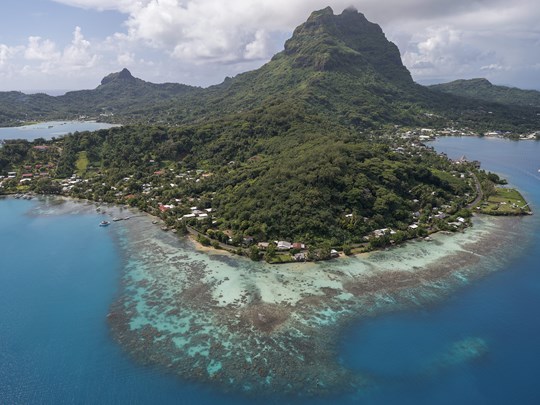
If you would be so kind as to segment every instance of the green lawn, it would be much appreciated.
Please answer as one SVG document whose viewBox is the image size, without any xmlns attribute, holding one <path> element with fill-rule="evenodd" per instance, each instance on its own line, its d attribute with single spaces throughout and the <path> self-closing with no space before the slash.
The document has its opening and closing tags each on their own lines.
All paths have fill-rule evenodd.
<svg viewBox="0 0 540 405">
<path fill-rule="evenodd" d="M 481 206 L 481 212 L 484 213 L 494 215 L 518 215 L 530 212 L 530 208 L 525 206 L 527 203 L 521 194 L 516 189 L 504 188 L 496 188 L 495 194 L 489 197 Z"/>
<path fill-rule="evenodd" d="M 86 151 L 83 151 L 78 154 L 78 158 L 76 163 L 77 173 L 79 176 L 83 176 L 86 172 L 89 162 Z"/>
<path fill-rule="evenodd" d="M 431 169 L 432 173 L 438 177 L 442 180 L 446 181 L 453 186 L 457 186 L 458 187 L 468 183 L 466 177 L 464 178 L 459 177 L 459 174 L 455 176 L 451 173 L 440 170 L 435 169 Z"/>
<path fill-rule="evenodd" d="M 277 253 L 268 263 L 273 264 L 288 263 L 295 262 L 294 258 L 288 253 L 286 254 Z"/>
</svg>

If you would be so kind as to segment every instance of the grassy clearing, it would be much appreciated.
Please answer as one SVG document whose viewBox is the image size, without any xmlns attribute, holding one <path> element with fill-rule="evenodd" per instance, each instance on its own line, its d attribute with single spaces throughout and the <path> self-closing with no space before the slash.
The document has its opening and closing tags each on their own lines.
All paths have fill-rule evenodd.
<svg viewBox="0 0 540 405">
<path fill-rule="evenodd" d="M 480 211 L 483 213 L 493 215 L 520 215 L 527 214 L 531 211 L 522 195 L 516 189 L 504 188 L 496 188 L 495 193 L 482 203 Z"/>
<path fill-rule="evenodd" d="M 277 253 L 268 263 L 272 264 L 276 264 L 287 263 L 295 262 L 294 258 L 289 254 L 285 254 Z"/>
<path fill-rule="evenodd" d="M 86 151 L 83 151 L 78 154 L 78 158 L 76 164 L 77 171 L 77 175 L 82 176 L 86 173 L 89 162 Z"/>
<path fill-rule="evenodd" d="M 453 186 L 457 186 L 458 187 L 464 185 L 462 184 L 467 184 L 467 180 L 465 176 L 465 178 L 461 178 L 460 175 L 454 175 L 451 173 L 440 170 L 435 169 L 431 169 L 432 173 L 438 177 L 442 180 L 446 181 Z"/>
</svg>

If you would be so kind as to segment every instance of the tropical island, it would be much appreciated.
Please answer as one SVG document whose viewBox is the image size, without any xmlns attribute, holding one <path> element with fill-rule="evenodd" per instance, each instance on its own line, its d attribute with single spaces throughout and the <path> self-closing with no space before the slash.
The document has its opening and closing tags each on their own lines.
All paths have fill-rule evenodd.
<svg viewBox="0 0 540 405">
<path fill-rule="evenodd" d="M 203 244 L 271 262 L 318 260 L 330 258 L 339 252 L 350 253 L 367 251 L 440 231 L 458 231 L 470 225 L 470 217 L 475 210 L 490 214 L 523 215 L 531 212 L 522 196 L 495 188 L 504 182 L 495 174 L 481 171 L 479 162 L 453 161 L 434 152 L 427 141 L 440 132 L 475 131 L 495 127 L 505 131 L 532 130 L 538 126 L 537 106 L 500 104 L 456 95 L 449 91 L 433 90 L 416 84 L 402 64 L 397 47 L 386 39 L 380 27 L 350 8 L 337 16 L 328 8 L 313 13 L 285 44 L 285 49 L 260 69 L 226 80 L 223 84 L 205 89 L 173 84 L 156 85 L 134 78 L 127 69 L 104 78 L 96 90 L 69 93 L 60 97 L 30 96 L 17 99 L 11 93 L 0 93 L 0 100 L 11 100 L 10 106 L 30 106 L 36 119 L 90 113 L 121 122 L 125 126 L 91 132 L 76 133 L 51 140 L 5 140 L 0 150 L 0 193 L 23 194 L 59 194 L 86 200 L 132 206 L 161 218 L 167 230 L 193 234 Z M 9 114 L 2 108 L 2 116 L 17 118 L 17 113 Z M 35 103 L 45 103 L 37 115 Z"/>
<path fill-rule="evenodd" d="M 429 147 L 431 138 L 441 135 L 469 135 L 497 131 L 503 136 L 535 133 L 538 128 L 537 107 L 452 94 L 416 84 L 401 62 L 398 48 L 387 40 L 380 27 L 350 8 L 337 16 L 330 8 L 314 12 L 285 45 L 285 49 L 260 69 L 240 75 L 208 90 L 173 84 L 155 85 L 135 78 L 126 69 L 105 77 L 97 89 L 55 97 L 0 93 L 10 108 L 0 108 L 3 123 L 16 125 L 27 116 L 39 120 L 83 115 L 115 121 L 124 126 L 90 132 L 78 132 L 54 139 L 5 140 L 0 147 L 0 194 L 32 199 L 34 194 L 71 197 L 67 199 L 41 198 L 37 215 L 77 215 L 99 212 L 112 225 L 98 230 L 111 234 L 122 257 L 118 291 L 106 317 L 113 337 L 138 364 L 150 364 L 185 379 L 251 395 L 320 396 L 346 392 L 361 393 L 380 383 L 371 372 L 349 368 L 339 359 L 337 345 L 344 328 L 353 321 L 408 308 L 425 308 L 482 276 L 495 271 L 526 244 L 514 244 L 524 229 L 518 216 L 532 212 L 522 195 L 496 174 L 483 171 L 479 162 L 462 157 L 453 160 Z M 489 338 L 462 335 L 434 354 L 414 378 L 445 371 L 459 363 L 474 361 L 490 351 Z M 334 261 L 273 266 L 221 255 L 222 249 L 271 263 L 324 260 L 333 256 L 374 251 Z M 211 249 L 201 252 L 188 239 L 175 237 L 186 232 Z M 412 240 L 396 249 L 381 249 Z M 473 216 L 478 212 L 505 217 Z M 151 213 L 134 218 L 136 210 Z"/>
</svg>

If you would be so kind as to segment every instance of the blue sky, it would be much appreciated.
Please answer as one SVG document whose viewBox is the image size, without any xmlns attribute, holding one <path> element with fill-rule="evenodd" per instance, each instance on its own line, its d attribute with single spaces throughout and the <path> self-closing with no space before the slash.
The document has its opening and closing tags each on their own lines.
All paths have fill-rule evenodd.
<svg viewBox="0 0 540 405">
<path fill-rule="evenodd" d="M 0 43 L 14 44 L 26 42 L 27 38 L 32 35 L 49 38 L 59 43 L 65 42 L 66 36 L 73 32 L 75 25 L 84 27 L 85 34 L 91 38 L 104 39 L 109 33 L 117 31 L 125 20 L 125 15 L 117 11 L 111 10 L 101 12 L 97 10 L 77 8 L 68 6 L 48 0 L 2 0 L 0 18 Z"/>
<path fill-rule="evenodd" d="M 296 26 L 306 20 L 311 11 L 330 5 L 336 14 L 352 4 L 370 20 L 381 25 L 388 38 L 398 45 L 404 62 L 417 82 L 424 84 L 443 82 L 461 78 L 486 77 L 494 83 L 525 88 L 540 89 L 540 6 L 536 0 L 453 0 L 286 0 L 2 0 L 0 7 L 0 91 L 11 90 L 36 91 L 66 90 L 96 87 L 104 75 L 127 67 L 136 76 L 152 82 L 170 81 L 203 86 L 219 83 L 226 77 L 259 67 L 279 51 Z"/>
</svg>

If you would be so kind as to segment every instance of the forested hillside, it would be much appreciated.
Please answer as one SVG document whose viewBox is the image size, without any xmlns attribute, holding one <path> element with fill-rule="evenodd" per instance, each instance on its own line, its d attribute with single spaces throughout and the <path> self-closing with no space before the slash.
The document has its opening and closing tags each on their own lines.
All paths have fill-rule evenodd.
<svg viewBox="0 0 540 405">
<path fill-rule="evenodd" d="M 98 112 L 109 118 L 136 124 L 88 133 L 76 133 L 56 140 L 8 141 L 0 149 L 1 191 L 11 193 L 31 190 L 43 193 L 59 193 L 95 201 L 128 204 L 161 217 L 170 229 L 184 230 L 186 224 L 220 241 L 236 244 L 281 240 L 301 241 L 316 246 L 338 246 L 365 243 L 385 245 L 438 230 L 456 230 L 467 224 L 468 205 L 476 196 L 479 181 L 488 193 L 497 179 L 488 177 L 471 162 L 454 163 L 422 144 L 419 137 L 397 135 L 399 125 L 440 127 L 451 124 L 528 128 L 537 124 L 536 111 L 523 107 L 506 107 L 443 94 L 416 84 L 402 63 L 397 47 L 386 39 L 380 27 L 351 8 L 336 16 L 329 8 L 315 12 L 296 30 L 283 51 L 258 70 L 246 73 L 207 89 L 171 84 L 154 85 L 135 78 L 126 70 L 107 76 L 96 90 L 69 93 L 62 97 L 26 96 L 19 93 L 1 94 L 0 109 L 5 117 L 16 117 L 27 108 L 44 118 L 48 114 L 76 114 L 81 109 Z M 9 98 L 12 110 L 1 108 Z"/>
<path fill-rule="evenodd" d="M 535 108 L 540 113 L 540 92 L 535 90 L 524 90 L 510 87 L 493 85 L 487 79 L 479 78 L 478 79 L 462 80 L 458 80 L 447 83 L 429 86 L 428 88 L 441 92 L 459 96 L 463 96 L 482 101 L 490 101 L 509 106 L 522 106 Z"/>
</svg>

